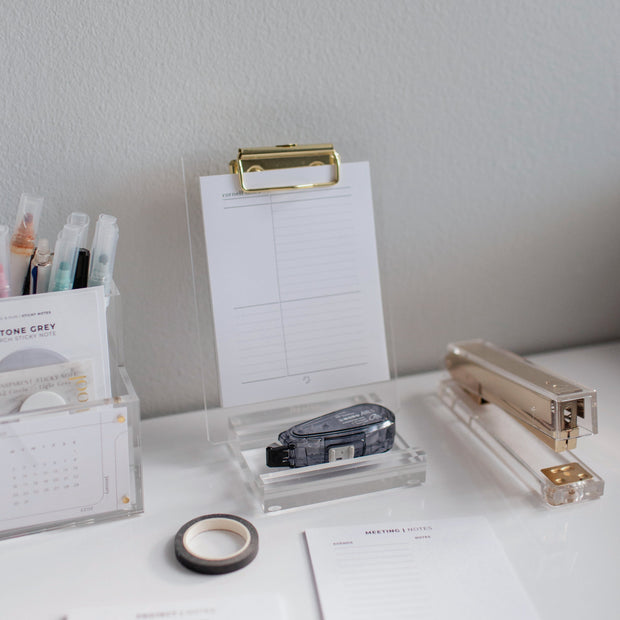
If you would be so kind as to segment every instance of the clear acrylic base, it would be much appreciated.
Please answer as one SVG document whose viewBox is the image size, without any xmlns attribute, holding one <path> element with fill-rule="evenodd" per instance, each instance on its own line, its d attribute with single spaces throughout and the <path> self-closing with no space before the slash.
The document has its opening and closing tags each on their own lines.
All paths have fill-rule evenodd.
<svg viewBox="0 0 620 620">
<path fill-rule="evenodd" d="M 531 488 L 538 493 L 546 504 L 553 506 L 581 502 L 602 497 L 604 489 L 604 481 L 581 461 L 571 451 L 556 452 L 547 446 L 515 419 L 495 405 L 488 403 L 479 405 L 453 381 L 448 379 L 440 383 L 439 396 L 442 402 L 478 437 Z"/>
<path fill-rule="evenodd" d="M 248 486 L 264 512 L 272 512 L 399 487 L 420 485 L 426 479 L 426 456 L 424 450 L 409 446 L 397 433 L 393 448 L 384 453 L 298 468 L 273 468 L 266 465 L 265 452 L 266 446 L 274 442 L 280 432 L 313 416 L 295 409 L 285 407 L 267 412 L 258 412 L 231 417 L 229 422 L 231 437 L 229 445 L 236 457 Z M 360 402 L 368 402 L 367 398 L 358 395 L 351 398 L 350 403 L 321 403 L 322 413 Z"/>
</svg>

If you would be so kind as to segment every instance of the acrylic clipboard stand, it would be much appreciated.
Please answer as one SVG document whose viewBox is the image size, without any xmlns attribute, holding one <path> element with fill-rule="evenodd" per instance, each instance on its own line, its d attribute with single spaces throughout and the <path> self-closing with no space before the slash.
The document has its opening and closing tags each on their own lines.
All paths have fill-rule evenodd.
<svg viewBox="0 0 620 620">
<path fill-rule="evenodd" d="M 218 372 L 209 284 L 209 276 L 200 191 L 200 177 L 216 172 L 225 173 L 221 165 L 203 152 L 183 157 L 183 169 L 199 334 L 208 439 L 213 443 L 226 443 L 235 459 L 248 489 L 263 511 L 271 513 L 312 504 L 404 486 L 415 486 L 424 482 L 426 473 L 426 456 L 422 448 L 409 446 L 398 434 L 399 399 L 394 370 L 390 368 L 391 379 L 386 381 L 234 407 L 221 407 L 207 402 L 207 393 L 213 394 L 218 381 Z M 278 434 L 296 424 L 338 409 L 366 402 L 380 404 L 393 411 L 396 417 L 396 436 L 393 448 L 383 453 L 298 468 L 267 468 L 265 461 L 265 447 L 277 440 Z M 389 315 L 384 304 L 384 317 Z M 388 336 L 388 354 L 391 343 Z"/>
<path fill-rule="evenodd" d="M 65 405 L 0 416 L 0 444 L 7 467 L 0 476 L 0 490 L 4 493 L 0 540 L 38 532 L 73 526 L 80 526 L 137 515 L 143 512 L 139 400 L 125 367 L 120 294 L 112 282 L 112 292 L 106 299 L 106 309 L 112 397 L 77 405 Z M 88 486 L 79 468 L 84 465 L 91 468 L 102 463 L 102 475 L 93 477 L 97 485 Z M 37 514 L 34 508 L 28 508 L 28 503 L 35 506 L 45 496 L 53 498 L 50 510 Z M 88 440 L 84 433 L 99 436 L 98 446 L 93 453 L 93 443 L 89 440 L 87 452 L 82 441 Z"/>
</svg>

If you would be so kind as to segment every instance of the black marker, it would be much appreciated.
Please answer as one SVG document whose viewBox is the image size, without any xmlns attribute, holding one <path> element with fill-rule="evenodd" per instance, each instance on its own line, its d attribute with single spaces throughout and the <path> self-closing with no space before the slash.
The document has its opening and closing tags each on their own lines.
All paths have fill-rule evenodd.
<svg viewBox="0 0 620 620">
<path fill-rule="evenodd" d="M 76 269 L 73 284 L 73 289 L 84 288 L 87 286 L 88 278 L 90 255 L 90 251 L 85 247 L 86 245 L 89 223 L 89 217 L 86 213 L 74 212 L 67 218 L 67 223 L 80 226 L 81 230 L 78 243 L 79 247 Z"/>
</svg>

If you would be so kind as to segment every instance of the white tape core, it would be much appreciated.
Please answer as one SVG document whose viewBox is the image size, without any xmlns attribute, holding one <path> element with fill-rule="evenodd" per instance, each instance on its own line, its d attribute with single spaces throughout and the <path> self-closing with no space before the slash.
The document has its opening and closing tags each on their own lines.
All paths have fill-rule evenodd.
<svg viewBox="0 0 620 620">
<path fill-rule="evenodd" d="M 244 553 L 249 546 L 251 541 L 251 535 L 249 530 L 240 522 L 230 519 L 219 517 L 214 518 L 207 518 L 197 522 L 188 528 L 183 537 L 183 546 L 193 555 L 198 558 L 206 560 L 227 560 L 232 559 Z M 192 545 L 193 540 L 201 534 L 213 530 L 232 532 L 242 538 L 244 542 L 241 548 L 231 554 L 223 556 L 209 556 L 196 550 Z"/>
</svg>

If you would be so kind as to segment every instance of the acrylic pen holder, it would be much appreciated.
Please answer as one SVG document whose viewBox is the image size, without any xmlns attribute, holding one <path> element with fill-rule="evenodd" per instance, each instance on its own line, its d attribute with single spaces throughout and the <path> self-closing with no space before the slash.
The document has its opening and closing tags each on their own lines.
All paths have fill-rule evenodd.
<svg viewBox="0 0 620 620">
<path fill-rule="evenodd" d="M 389 325 L 389 313 L 379 291 L 374 301 L 384 308 L 380 331 L 386 333 L 387 369 L 380 381 L 351 382 L 326 389 L 312 387 L 317 377 L 296 368 L 294 373 L 288 368 L 285 375 L 287 379 L 295 376 L 307 385 L 299 385 L 299 393 L 222 406 L 221 365 L 224 361 L 222 353 L 217 347 L 218 339 L 212 293 L 216 271 L 227 259 L 218 260 L 217 253 L 209 253 L 204 221 L 205 211 L 212 204 L 201 192 L 201 183 L 214 166 L 208 153 L 198 153 L 184 158 L 183 167 L 186 195 L 186 206 L 197 313 L 197 333 L 200 339 L 202 377 L 205 390 L 206 423 L 209 442 L 228 444 L 247 487 L 263 511 L 272 512 L 398 487 L 420 485 L 426 478 L 426 456 L 422 448 L 410 446 L 398 434 L 400 406 L 394 367 Z M 266 461 L 266 447 L 278 441 L 278 435 L 296 424 L 361 403 L 374 403 L 390 409 L 396 416 L 396 435 L 393 447 L 389 451 L 299 467 L 268 467 Z M 291 214 L 286 203 L 289 196 L 299 208 L 307 209 L 309 226 L 321 233 L 322 224 L 328 225 L 330 214 L 322 210 L 322 219 L 318 222 L 310 211 L 315 195 L 301 195 L 296 185 L 283 193 L 273 193 L 268 189 L 258 193 L 256 201 L 241 192 L 238 185 L 232 185 L 223 195 L 249 207 L 235 212 L 240 217 L 249 213 L 258 219 L 256 233 L 269 230 L 259 211 L 272 202 L 283 219 Z M 247 285 L 256 288 L 261 261 L 245 261 Z M 287 244 L 290 225 L 303 233 L 299 223 L 289 219 L 278 231 L 279 240 Z M 299 277 L 279 272 L 272 277 L 280 281 L 280 295 L 287 281 L 299 284 Z M 283 314 L 282 329 L 286 339 L 285 314 L 291 306 L 284 307 L 281 295 L 275 304 Z M 317 192 L 328 198 L 333 188 L 322 186 Z M 340 187 L 348 187 L 345 164 Z M 233 245 L 246 252 L 248 247 L 233 238 Z M 237 220 L 242 234 L 250 230 L 245 223 Z M 262 370 L 260 356 L 255 364 L 259 374 Z M 325 185 L 329 185 L 330 175 L 325 171 Z M 256 280 L 247 276 L 250 271 L 257 274 Z M 268 157 L 278 156 L 278 146 Z M 313 317 L 318 311 L 315 306 L 309 311 Z M 374 343 L 361 342 L 362 346 L 374 347 Z M 350 217 L 356 226 L 355 210 Z M 251 329 L 264 329 L 258 326 L 254 323 Z M 273 211 L 264 217 L 273 217 Z M 270 158 L 265 165 L 273 164 Z"/>
<path fill-rule="evenodd" d="M 140 441 L 140 413 L 139 400 L 127 373 L 124 362 L 120 299 L 118 291 L 114 285 L 112 294 L 106 298 L 107 338 L 109 348 L 111 397 L 78 404 L 48 407 L 15 413 L 0 413 L 0 539 L 64 527 L 84 525 L 136 515 L 143 511 Z M 27 312 L 30 297 L 24 296 L 20 302 Z M 62 293 L 49 293 L 44 295 L 62 295 Z"/>
</svg>

